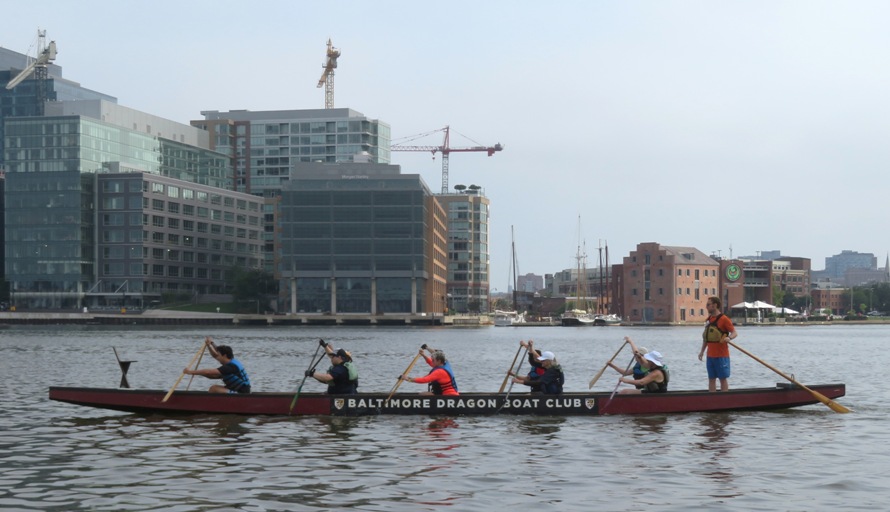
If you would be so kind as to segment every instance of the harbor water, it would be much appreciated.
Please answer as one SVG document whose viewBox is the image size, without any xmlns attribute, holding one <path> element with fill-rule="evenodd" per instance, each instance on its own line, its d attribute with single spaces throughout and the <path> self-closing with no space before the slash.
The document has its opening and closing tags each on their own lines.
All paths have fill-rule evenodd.
<svg viewBox="0 0 890 512">
<path fill-rule="evenodd" d="M 255 391 L 295 391 L 321 339 L 352 352 L 360 373 L 360 391 L 389 392 L 423 343 L 443 350 L 453 365 L 461 391 L 497 391 L 522 339 L 534 339 L 538 348 L 553 351 L 567 374 L 566 391 L 582 391 L 629 335 L 640 345 L 662 353 L 671 372 L 671 389 L 704 389 L 707 385 L 705 365 L 697 359 L 701 341 L 700 328 L 666 327 L 501 328 L 385 327 L 194 327 L 8 326 L 0 329 L 0 366 L 5 384 L 0 400 L 0 510 L 155 510 L 159 511 L 234 510 L 256 511 L 349 509 L 374 511 L 465 510 L 762 510 L 767 511 L 882 510 L 890 497 L 890 405 L 884 382 L 890 325 L 740 327 L 737 344 L 804 384 L 844 382 L 848 395 L 837 400 L 855 412 L 841 415 L 821 404 L 783 411 L 598 417 L 471 417 L 387 416 L 352 418 L 134 415 L 52 402 L 47 399 L 49 386 L 117 387 L 121 375 L 112 348 L 132 363 L 127 379 L 134 388 L 169 389 L 209 334 L 219 344 L 229 344 L 247 367 Z M 786 380 L 753 359 L 733 349 L 731 387 L 768 387 Z M 605 391 L 616 389 L 617 373 L 608 369 L 593 389 Z M 211 380 L 185 377 L 178 388 L 205 389 Z M 324 385 L 309 379 L 301 391 L 323 392 Z M 403 382 L 398 392 L 420 392 L 422 385 Z M 630 360 L 627 348 L 615 360 L 623 368 Z M 418 363 L 411 375 L 424 375 L 429 368 Z M 216 366 L 206 354 L 201 367 Z M 517 385 L 511 393 L 527 393 Z"/>
</svg>

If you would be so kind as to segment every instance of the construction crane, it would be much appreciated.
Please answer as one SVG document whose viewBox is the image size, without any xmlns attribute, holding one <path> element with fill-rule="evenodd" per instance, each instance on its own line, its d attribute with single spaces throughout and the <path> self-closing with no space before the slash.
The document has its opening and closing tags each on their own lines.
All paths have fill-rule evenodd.
<svg viewBox="0 0 890 512">
<path fill-rule="evenodd" d="M 325 87 L 325 109 L 330 109 L 334 108 L 334 71 L 337 67 L 337 60 L 341 53 L 339 49 L 333 47 L 331 39 L 328 39 L 327 44 L 326 60 L 323 65 L 324 71 L 317 84 L 317 88 Z"/>
<path fill-rule="evenodd" d="M 409 137 L 403 142 L 391 145 L 391 151 L 422 152 L 432 152 L 434 159 L 437 152 L 442 153 L 442 185 L 441 194 L 448 194 L 449 154 L 452 152 L 486 152 L 488 156 L 492 156 L 496 152 L 502 151 L 503 145 L 498 143 L 493 146 L 488 146 L 458 147 L 460 148 L 451 147 L 449 143 L 450 135 L 450 126 L 445 126 L 444 128 L 421 134 Z M 408 142 L 422 138 L 436 132 L 444 132 L 444 143 L 440 146 L 414 146 L 402 145 Z"/>
<path fill-rule="evenodd" d="M 38 54 L 36 59 L 28 65 L 22 71 L 6 84 L 6 89 L 11 90 L 30 76 L 33 71 L 37 82 L 37 101 L 38 115 L 42 116 L 47 98 L 46 83 L 48 72 L 48 64 L 56 59 L 57 51 L 55 41 L 50 41 L 49 45 L 45 45 L 45 39 L 46 31 L 38 30 Z"/>
</svg>

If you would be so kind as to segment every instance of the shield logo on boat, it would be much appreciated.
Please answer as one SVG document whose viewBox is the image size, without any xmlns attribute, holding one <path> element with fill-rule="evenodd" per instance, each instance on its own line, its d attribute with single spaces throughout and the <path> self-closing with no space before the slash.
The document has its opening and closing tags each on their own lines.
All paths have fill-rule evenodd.
<svg viewBox="0 0 890 512">
<path fill-rule="evenodd" d="M 595 399 L 593 398 L 589 398 L 585 399 L 585 406 L 590 410 L 594 409 L 595 405 Z"/>
<path fill-rule="evenodd" d="M 345 404 L 345 399 L 339 398 L 335 399 L 334 400 L 334 407 L 338 410 L 344 409 L 343 408 Z"/>
</svg>

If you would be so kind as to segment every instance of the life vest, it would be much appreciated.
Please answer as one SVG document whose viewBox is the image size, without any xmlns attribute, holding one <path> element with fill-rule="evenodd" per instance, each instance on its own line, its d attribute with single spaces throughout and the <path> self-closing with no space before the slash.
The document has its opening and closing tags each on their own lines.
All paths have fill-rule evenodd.
<svg viewBox="0 0 890 512">
<path fill-rule="evenodd" d="M 237 370 L 237 372 L 225 374 L 223 376 L 223 382 L 226 388 L 239 393 L 250 393 L 250 381 L 244 366 L 241 362 L 235 359 L 232 359 L 229 364 L 233 365 Z"/>
<path fill-rule="evenodd" d="M 348 378 L 348 382 L 337 382 L 332 380 L 328 384 L 328 394 L 352 394 L 357 392 L 358 384 L 358 372 L 356 367 L 352 361 L 348 361 L 341 364 L 341 365 L 347 372 Z M 328 371 L 329 374 L 333 375 L 333 370 L 336 366 L 331 366 Z"/>
<path fill-rule="evenodd" d="M 453 372 L 449 361 L 445 361 L 443 368 L 448 372 L 451 377 L 451 382 L 453 387 L 455 391 L 458 391 L 458 387 L 456 383 L 456 379 Z"/>
<path fill-rule="evenodd" d="M 541 384 L 541 390 L 544 394 L 555 395 L 561 394 L 563 392 L 563 388 L 565 381 L 565 376 L 560 365 L 553 365 L 547 371 L 547 373 L 556 372 L 556 377 L 548 382 Z"/>
<path fill-rule="evenodd" d="M 660 368 L 664 376 L 664 380 L 660 383 L 653 381 L 649 382 L 647 385 L 642 387 L 643 392 L 648 393 L 663 393 L 667 392 L 668 385 L 670 377 L 669 371 L 666 365 Z"/>
<path fill-rule="evenodd" d="M 720 330 L 717 326 L 718 321 L 723 315 L 722 313 L 713 317 L 713 321 L 709 320 L 705 327 L 703 334 L 703 340 L 709 343 L 717 343 L 721 342 L 724 336 L 728 335 L 728 332 Z"/>
<path fill-rule="evenodd" d="M 431 381 L 428 385 L 429 391 L 436 395 L 442 395 L 453 389 L 457 393 L 457 388 L 454 375 L 449 366 L 448 367 L 444 366 L 438 366 L 433 368 L 427 375 L 431 374 L 438 369 L 441 369 L 449 375 L 450 381 L 444 385 L 437 380 Z"/>
<path fill-rule="evenodd" d="M 643 378 L 648 374 L 650 370 L 648 368 L 644 368 L 638 361 L 633 367 L 633 380 L 639 380 Z M 642 389 L 644 386 L 639 385 L 635 387 L 638 389 Z"/>
</svg>

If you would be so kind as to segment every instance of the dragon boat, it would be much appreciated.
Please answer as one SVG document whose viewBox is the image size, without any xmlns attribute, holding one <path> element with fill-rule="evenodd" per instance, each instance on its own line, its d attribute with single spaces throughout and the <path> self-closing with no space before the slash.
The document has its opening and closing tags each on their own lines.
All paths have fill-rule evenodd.
<svg viewBox="0 0 890 512">
<path fill-rule="evenodd" d="M 791 383 L 779 383 L 772 387 L 738 389 L 712 393 L 705 390 L 672 391 L 658 394 L 614 394 L 607 392 L 569 392 L 558 395 L 486 393 L 463 393 L 459 396 L 444 396 L 398 393 L 390 397 L 388 393 L 364 393 L 352 395 L 330 395 L 318 393 L 302 393 L 295 397 L 295 392 L 256 392 L 249 394 L 217 394 L 204 391 L 177 391 L 164 401 L 167 391 L 118 388 L 51 387 L 48 394 L 51 400 L 90 407 L 142 414 L 182 415 L 205 414 L 323 416 L 411 415 L 473 416 L 496 415 L 581 416 L 662 414 L 786 409 L 819 403 L 821 399 L 834 399 L 845 395 L 845 383 L 813 385 L 803 388 Z"/>
</svg>

